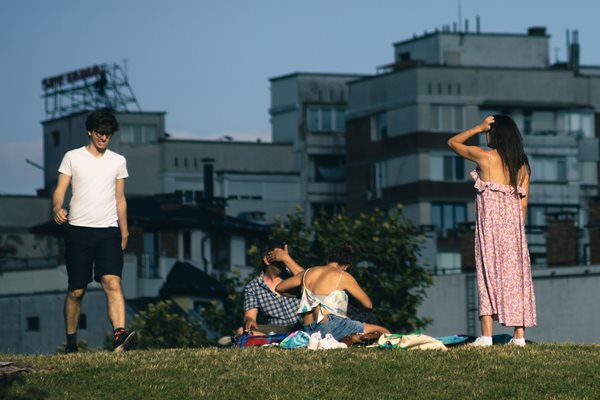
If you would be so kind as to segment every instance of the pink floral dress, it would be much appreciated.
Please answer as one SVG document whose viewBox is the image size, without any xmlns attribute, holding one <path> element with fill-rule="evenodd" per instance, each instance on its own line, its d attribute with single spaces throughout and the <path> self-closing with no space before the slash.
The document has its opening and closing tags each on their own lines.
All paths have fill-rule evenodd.
<svg viewBox="0 0 600 400">
<path fill-rule="evenodd" d="M 528 327 L 536 325 L 536 313 L 535 298 L 531 274 L 531 266 L 520 199 L 526 195 L 525 190 L 519 185 L 517 198 L 511 185 L 482 181 L 478 171 L 474 170 L 470 173 L 474 181 L 474 186 L 477 190 L 476 202 L 477 212 L 475 234 L 475 255 L 479 300 L 479 315 L 489 315 L 505 326 L 521 326 Z"/>
</svg>

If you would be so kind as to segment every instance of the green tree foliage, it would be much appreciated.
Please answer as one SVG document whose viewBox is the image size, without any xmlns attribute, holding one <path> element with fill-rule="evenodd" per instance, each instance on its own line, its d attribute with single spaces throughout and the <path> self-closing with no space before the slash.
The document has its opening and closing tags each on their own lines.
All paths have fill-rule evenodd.
<svg viewBox="0 0 600 400">
<path fill-rule="evenodd" d="M 305 223 L 304 213 L 300 210 L 288 216 L 287 221 L 277 221 L 269 238 L 287 241 L 293 256 L 304 267 L 325 264 L 329 250 L 346 241 L 352 242 L 361 249 L 360 261 L 349 271 L 371 298 L 374 304 L 375 321 L 394 332 L 408 332 L 423 328 L 431 321 L 417 316 L 417 309 L 424 298 L 426 288 L 432 284 L 431 275 L 417 264 L 421 240 L 419 235 L 412 223 L 403 217 L 401 205 L 386 213 L 376 208 L 371 214 L 363 213 L 353 218 L 344 213 L 333 216 L 320 214 L 309 228 Z"/>
<path fill-rule="evenodd" d="M 142 311 L 134 317 L 131 323 L 131 329 L 137 331 L 140 335 L 140 339 L 138 347 L 142 349 L 175 348 L 189 348 L 206 346 L 209 343 L 203 330 L 198 322 L 192 319 L 171 300 L 166 300 L 154 304 L 150 304 L 146 310 Z"/>
</svg>

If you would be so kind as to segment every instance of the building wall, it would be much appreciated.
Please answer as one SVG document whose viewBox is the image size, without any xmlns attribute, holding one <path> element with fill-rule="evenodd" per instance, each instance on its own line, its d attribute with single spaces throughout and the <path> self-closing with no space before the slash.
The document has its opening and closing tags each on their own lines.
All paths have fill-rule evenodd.
<svg viewBox="0 0 600 400">
<path fill-rule="evenodd" d="M 64 292 L 48 292 L 44 293 L 34 293 L 27 295 L 0 295 L 0 309 L 2 309 L 0 328 L 0 353 L 11 354 L 11 353 L 22 354 L 55 353 L 58 347 L 66 342 L 63 314 Z M 87 327 L 78 332 L 77 340 L 86 340 L 89 349 L 103 348 L 106 333 L 113 330 L 107 318 L 106 301 L 103 290 L 87 290 L 82 306 L 81 312 L 86 315 Z M 39 322 L 39 331 L 33 330 L 28 330 L 27 318 L 37 318 Z"/>
<path fill-rule="evenodd" d="M 127 182 L 127 193 L 144 195 L 157 193 L 159 174 L 159 156 L 156 146 L 158 140 L 165 137 L 165 127 L 164 112 L 116 112 L 115 116 L 121 127 L 128 125 L 144 125 L 154 127 L 155 136 L 150 143 L 123 143 L 123 132 L 117 132 L 111 140 L 109 148 L 114 151 L 123 155 L 127 158 L 130 177 Z M 89 140 L 86 132 L 85 121 L 89 112 L 74 114 L 56 119 L 43 122 L 44 147 L 45 187 L 51 191 L 55 188 L 58 173 L 58 168 L 64 155 L 68 151 L 88 144 Z"/>
<path fill-rule="evenodd" d="M 430 34 L 426 34 L 420 37 L 394 44 L 396 62 L 409 61 L 402 59 L 403 54 L 410 53 L 409 60 L 419 60 L 429 64 L 435 64 L 519 68 L 544 68 L 549 66 L 549 36 L 544 33 L 540 35 L 479 33 L 459 32 L 441 32 Z"/>
<path fill-rule="evenodd" d="M 537 306 L 537 326 L 526 330 L 526 338 L 538 342 L 556 342 L 599 343 L 600 321 L 594 317 L 600 298 L 597 288 L 600 284 L 600 265 L 553 268 L 533 271 L 533 280 Z M 434 285 L 427 290 L 427 297 L 419 309 L 419 315 L 432 318 L 433 322 L 424 332 L 430 335 L 439 336 L 458 334 L 480 335 L 480 331 L 475 290 L 467 291 L 467 280 L 470 275 L 465 274 L 435 275 Z M 512 329 L 495 324 L 495 333 L 512 333 Z M 475 300 L 475 311 L 469 312 L 467 307 L 469 295 Z M 476 327 L 476 332 L 468 332 L 469 318 L 471 319 L 471 326 Z"/>
</svg>

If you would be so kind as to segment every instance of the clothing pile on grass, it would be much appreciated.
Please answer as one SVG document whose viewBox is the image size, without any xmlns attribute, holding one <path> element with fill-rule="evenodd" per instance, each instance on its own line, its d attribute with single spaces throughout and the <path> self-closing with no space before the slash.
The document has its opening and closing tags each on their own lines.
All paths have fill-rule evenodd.
<svg viewBox="0 0 600 400">
<path fill-rule="evenodd" d="M 323 338 L 309 335 L 305 332 L 300 330 L 289 333 L 280 333 L 260 336 L 245 334 L 235 338 L 235 345 L 240 348 L 259 347 L 275 347 L 287 349 L 295 349 L 306 348 L 314 350 L 324 350 L 353 347 L 366 347 L 384 349 L 415 350 L 446 350 L 450 347 L 455 347 L 471 343 L 475 340 L 476 336 L 465 335 L 461 334 L 436 337 L 429 336 L 421 333 L 401 334 L 383 334 L 379 332 L 364 334 L 357 333 L 349 335 L 338 341 L 329 335 Z M 507 334 L 493 335 L 493 344 L 498 345 L 507 344 L 512 337 Z"/>
</svg>

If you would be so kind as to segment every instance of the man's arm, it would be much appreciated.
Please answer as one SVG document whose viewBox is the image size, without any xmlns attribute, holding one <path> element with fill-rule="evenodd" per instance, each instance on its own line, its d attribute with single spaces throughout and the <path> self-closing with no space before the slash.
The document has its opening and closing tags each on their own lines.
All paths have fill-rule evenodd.
<svg viewBox="0 0 600 400">
<path fill-rule="evenodd" d="M 127 211 L 127 207 L 125 195 L 125 179 L 117 179 L 116 184 L 115 193 L 117 210 L 118 222 L 121 233 L 121 244 L 122 250 L 126 250 L 129 234 L 128 230 Z"/>
<path fill-rule="evenodd" d="M 66 193 L 68 187 L 71 181 L 71 176 L 59 173 L 57 185 L 55 190 L 53 194 L 53 205 L 54 221 L 60 225 L 65 223 L 68 219 L 68 215 L 66 211 L 63 206 Z"/>
<path fill-rule="evenodd" d="M 257 308 L 253 308 L 248 310 L 244 313 L 243 325 L 244 331 L 246 331 L 252 333 L 252 332 L 257 330 L 258 329 L 256 319 L 257 321 L 258 310 Z"/>
</svg>

